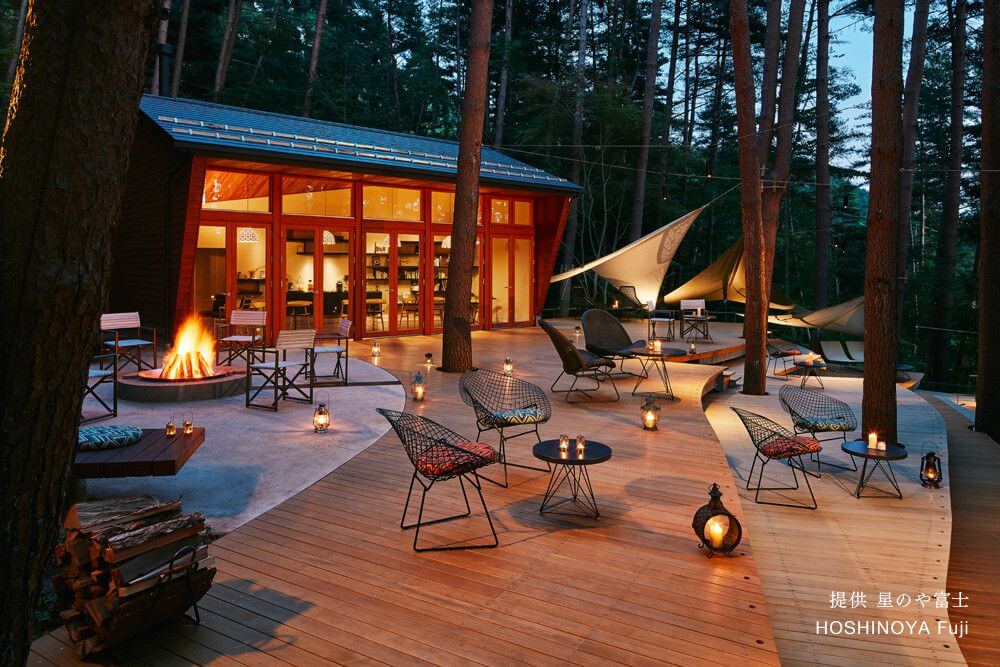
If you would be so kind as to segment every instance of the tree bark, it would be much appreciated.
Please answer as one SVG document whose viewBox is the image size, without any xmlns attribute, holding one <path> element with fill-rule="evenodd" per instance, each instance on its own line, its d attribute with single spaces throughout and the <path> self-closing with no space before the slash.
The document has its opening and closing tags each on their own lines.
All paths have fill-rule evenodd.
<svg viewBox="0 0 1000 667">
<path fill-rule="evenodd" d="M 875 432 L 888 443 L 897 442 L 896 399 L 896 382 L 897 335 L 895 314 L 896 282 L 896 258 L 898 250 L 899 169 L 901 165 L 902 114 L 902 56 L 904 0 L 881 0 L 875 4 L 873 40 L 871 175 L 870 179 L 864 295 L 865 337 L 865 370 L 863 382 L 862 429 L 864 433 Z"/>
<path fill-rule="evenodd" d="M 103 2 L 33 2 L 27 17 L 23 43 L 0 150 L 0 312 L 5 314 L 0 332 L 0 446 L 5 464 L 0 466 L 0 544 L 5 545 L 0 570 L 0 665 L 22 664 L 27 656 L 39 590 L 60 526 L 74 453 L 84 386 L 102 308 L 106 305 L 112 231 L 117 221 L 157 11 L 154 2 L 107 0 Z"/>
<path fill-rule="evenodd" d="M 777 99 L 777 90 L 782 14 L 782 0 L 767 0 L 765 35 L 765 44 L 761 96 L 761 108 L 756 135 L 758 143 L 757 153 L 762 165 L 766 165 L 770 151 Z"/>
<path fill-rule="evenodd" d="M 946 329 L 951 328 L 954 299 L 953 295 L 957 239 L 961 200 L 961 181 L 966 59 L 966 21 L 967 11 L 966 0 L 955 0 L 951 30 L 951 65 L 952 69 L 949 150 L 949 160 L 945 191 L 942 222 L 938 238 L 935 266 L 935 283 L 932 313 L 934 326 L 930 338 L 930 379 L 936 382 L 944 382 L 948 379 L 950 334 Z"/>
<path fill-rule="evenodd" d="M 1000 6 L 993 1 L 984 4 L 983 33 L 983 62 L 981 188 L 978 303 L 979 307 L 979 324 L 975 427 L 977 431 L 983 432 L 1000 443 L 1000 387 L 995 380 L 1000 376 L 1000 347 L 996 344 L 1000 337 L 1000 274 L 1000 210 Z"/>
<path fill-rule="evenodd" d="M 757 127 L 754 116 L 756 98 L 750 52 L 750 39 L 747 0 L 730 0 L 730 26 L 733 54 L 734 80 L 736 99 L 741 205 L 747 295 L 744 330 L 752 333 L 746 337 L 746 367 L 743 393 L 758 395 L 766 394 L 766 384 L 763 337 L 755 334 L 759 330 L 766 335 L 768 289 L 763 265 L 765 260 L 762 209 L 762 187 L 757 137 Z"/>
<path fill-rule="evenodd" d="M 511 47 L 512 29 L 513 0 L 506 0 L 505 7 L 505 16 L 503 50 L 497 100 L 494 134 L 494 145 L 498 147 L 502 145 L 505 120 L 506 105 L 509 71 L 509 56 Z"/>
<path fill-rule="evenodd" d="M 815 236 L 814 309 L 821 309 L 829 305 L 828 289 L 830 249 L 832 237 L 832 198 L 830 178 L 830 148 L 829 53 L 830 36 L 829 29 L 829 0 L 818 0 L 816 76 L 816 187 Z"/>
<path fill-rule="evenodd" d="M 579 0 L 578 43 L 576 62 L 576 81 L 572 137 L 574 158 L 571 168 L 570 181 L 580 184 L 583 158 L 583 105 L 586 80 L 587 20 L 589 1 Z M 563 238 L 562 257 L 562 266 L 564 270 L 571 268 L 574 262 L 580 215 L 579 197 L 575 197 L 571 203 Z M 569 313 L 573 278 L 563 281 L 560 296 L 560 317 L 567 317 Z"/>
<path fill-rule="evenodd" d="M 479 179 L 488 79 L 493 0 L 473 0 L 467 56 L 466 84 L 462 102 L 462 113 L 459 128 L 459 144 L 452 243 L 447 278 L 442 357 L 443 361 L 442 370 L 446 372 L 464 372 L 472 369 L 472 351 L 470 325 L 470 298 L 472 287 L 479 195 Z"/>
<path fill-rule="evenodd" d="M 212 101 L 219 101 L 226 79 L 231 59 L 237 29 L 242 6 L 242 0 L 228 0 L 227 15 L 214 81 L 212 95 Z"/>
<path fill-rule="evenodd" d="M 916 0 L 914 11 L 909 63 L 904 87 L 902 169 L 900 176 L 899 250 L 897 260 L 898 291 L 897 300 L 897 328 L 901 328 L 905 293 L 909 270 L 909 252 L 911 232 L 911 218 L 919 99 L 926 52 L 926 42 L 930 0 Z"/>
<path fill-rule="evenodd" d="M 14 47 L 14 51 L 9 61 L 7 70 L 6 81 L 8 85 L 12 83 L 16 72 L 19 54 L 24 28 L 27 9 L 28 4 L 28 0 L 21 0 L 17 22 L 12 41 Z"/>
<path fill-rule="evenodd" d="M 157 45 L 163 45 L 167 43 L 169 27 L 169 20 L 172 3 L 172 0 L 161 0 L 160 13 L 158 24 L 157 39 Z M 153 66 L 152 73 L 150 91 L 151 95 L 157 95 L 166 94 L 167 91 L 160 91 L 160 83 L 162 79 L 160 71 L 159 52 L 154 50 Z"/>
<path fill-rule="evenodd" d="M 633 190 L 633 200 L 629 238 L 633 242 L 642 236 L 643 217 L 646 188 L 646 173 L 648 165 L 649 147 L 652 131 L 652 123 L 658 65 L 660 28 L 663 0 L 653 0 L 651 8 L 650 29 L 647 46 L 644 91 L 642 110 L 642 131 L 637 159 Z"/>
<path fill-rule="evenodd" d="M 178 97 L 185 48 L 186 44 L 186 37 L 190 5 L 191 0 L 183 0 L 181 12 L 178 27 L 178 37 L 171 83 L 170 95 L 173 97 Z"/>
<path fill-rule="evenodd" d="M 328 0 L 321 0 L 317 12 L 314 37 L 308 72 L 308 80 L 303 107 L 303 116 L 310 117 L 312 96 L 317 77 L 318 63 L 324 26 L 327 12 Z"/>
<path fill-rule="evenodd" d="M 262 68 L 264 59 L 268 52 L 271 42 L 270 38 L 260 46 L 254 68 L 248 81 L 244 98 L 244 104 L 246 104 L 255 86 L 257 78 Z M 276 0 L 269 24 L 269 33 L 272 39 L 273 37 L 284 0 Z"/>
<path fill-rule="evenodd" d="M 662 136 L 663 146 L 660 151 L 659 197 L 655 199 L 657 214 L 657 219 L 661 219 L 658 213 L 667 197 L 668 191 L 668 182 L 666 174 L 669 166 L 669 156 L 666 147 L 671 144 L 670 134 L 672 126 L 677 67 L 677 61 L 679 53 L 680 23 L 682 0 L 675 0 L 674 5 L 673 22 L 670 29 L 671 37 L 671 45 L 669 59 L 667 83 L 665 98 L 665 109 Z"/>
</svg>

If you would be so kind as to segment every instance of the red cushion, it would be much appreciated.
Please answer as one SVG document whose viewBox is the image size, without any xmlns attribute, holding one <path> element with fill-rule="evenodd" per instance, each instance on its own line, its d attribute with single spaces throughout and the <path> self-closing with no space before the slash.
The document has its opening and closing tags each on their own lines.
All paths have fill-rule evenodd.
<svg viewBox="0 0 1000 667">
<path fill-rule="evenodd" d="M 805 454 L 816 453 L 820 452 L 822 448 L 820 444 L 816 439 L 806 436 L 787 437 L 783 436 L 779 436 L 767 442 L 760 447 L 761 453 L 770 458 L 780 459 Z"/>
<path fill-rule="evenodd" d="M 496 462 L 498 457 L 497 451 L 488 444 L 471 441 L 460 441 L 456 446 L 477 456 L 465 456 L 449 447 L 438 445 L 427 450 L 423 458 L 417 462 L 417 469 L 428 478 L 457 476 Z"/>
</svg>

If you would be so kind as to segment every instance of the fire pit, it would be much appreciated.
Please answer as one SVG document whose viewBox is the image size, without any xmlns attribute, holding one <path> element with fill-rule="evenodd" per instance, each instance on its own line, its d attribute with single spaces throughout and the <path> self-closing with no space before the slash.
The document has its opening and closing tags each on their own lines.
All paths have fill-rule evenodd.
<svg viewBox="0 0 1000 667">
<path fill-rule="evenodd" d="M 119 382 L 120 397 L 124 400 L 147 402 L 178 402 L 207 400 L 237 395 L 243 391 L 245 379 L 243 373 L 230 366 L 218 366 L 214 364 L 216 342 L 197 317 L 192 316 L 178 329 L 174 346 L 166 352 L 162 368 L 146 370 L 122 377 Z"/>
</svg>

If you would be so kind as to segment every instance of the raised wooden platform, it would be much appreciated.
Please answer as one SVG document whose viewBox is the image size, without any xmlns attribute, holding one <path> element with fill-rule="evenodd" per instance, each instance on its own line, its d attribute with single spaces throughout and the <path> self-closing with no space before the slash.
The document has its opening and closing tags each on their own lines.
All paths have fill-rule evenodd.
<svg viewBox="0 0 1000 667">
<path fill-rule="evenodd" d="M 175 436 L 167 437 L 163 428 L 155 429 L 144 429 L 142 438 L 133 444 L 122 448 L 97 451 L 81 451 L 76 454 L 73 469 L 73 476 L 78 479 L 159 476 L 171 476 L 176 474 L 204 441 L 205 437 L 205 429 L 196 427 L 191 435 L 185 435 L 179 431 Z"/>
</svg>

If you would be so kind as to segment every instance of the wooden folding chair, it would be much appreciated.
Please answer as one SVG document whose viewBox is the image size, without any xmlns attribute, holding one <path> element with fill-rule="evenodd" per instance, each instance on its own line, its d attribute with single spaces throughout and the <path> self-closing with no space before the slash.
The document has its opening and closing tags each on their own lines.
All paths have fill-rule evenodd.
<svg viewBox="0 0 1000 667">
<path fill-rule="evenodd" d="M 259 350 L 263 361 L 248 365 L 246 377 L 246 406 L 277 411 L 279 400 L 290 400 L 308 403 L 313 403 L 313 388 L 311 376 L 311 362 L 316 333 L 315 328 L 301 330 L 280 330 L 274 347 Z M 254 402 L 257 397 L 269 390 L 273 392 L 272 400 L 266 403 Z M 302 360 L 287 360 L 288 351 L 301 351 Z M 254 387 L 254 379 L 259 377 L 262 381 L 260 385 Z M 267 358 L 273 354 L 273 361 Z"/>
</svg>

